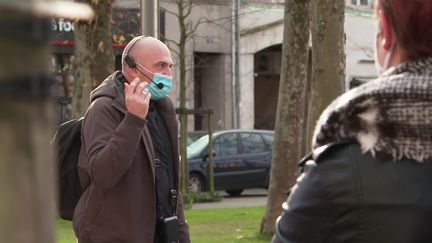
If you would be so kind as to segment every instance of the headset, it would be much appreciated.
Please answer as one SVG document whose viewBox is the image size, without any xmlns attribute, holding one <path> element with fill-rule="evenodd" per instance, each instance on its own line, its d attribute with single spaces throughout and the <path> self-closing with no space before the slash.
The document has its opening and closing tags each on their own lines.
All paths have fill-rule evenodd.
<svg viewBox="0 0 432 243">
<path fill-rule="evenodd" d="M 128 65 L 128 66 L 132 68 L 136 68 L 137 66 L 135 59 L 130 55 L 130 53 L 133 48 L 139 41 L 145 37 L 146 36 L 143 36 L 141 37 L 135 41 L 129 49 L 127 53 L 124 58 L 124 60 Z"/>
<path fill-rule="evenodd" d="M 144 36 L 142 36 L 134 42 L 127 52 L 124 58 L 124 60 L 127 64 L 129 67 L 137 69 L 137 64 L 135 60 L 130 54 L 130 53 L 133 48 L 140 40 L 146 37 Z M 164 84 L 162 83 L 158 83 L 156 84 L 153 80 L 149 78 L 153 84 L 154 83 L 159 89 L 163 89 L 164 88 Z M 143 72 L 138 69 L 137 70 L 143 74 L 148 78 Z"/>
</svg>

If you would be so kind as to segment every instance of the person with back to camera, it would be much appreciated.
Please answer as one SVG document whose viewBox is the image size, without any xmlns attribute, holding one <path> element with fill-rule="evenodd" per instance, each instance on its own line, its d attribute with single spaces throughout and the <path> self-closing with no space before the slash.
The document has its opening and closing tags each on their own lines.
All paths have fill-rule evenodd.
<svg viewBox="0 0 432 243">
<path fill-rule="evenodd" d="M 276 232 L 272 242 L 315 243 L 324 242 L 405 243 L 432 242 L 432 44 L 432 0 L 376 0 L 377 25 L 375 59 L 379 74 L 378 78 L 345 93 L 328 106 L 319 119 L 313 136 L 313 159 L 303 164 L 304 173 L 299 177 L 287 200 L 283 205 L 284 212 L 276 223 Z"/>
<path fill-rule="evenodd" d="M 106 79 L 102 84 L 91 93 L 91 104 L 88 109 L 82 125 L 82 144 L 78 164 L 79 177 L 82 185 L 88 185 L 75 208 L 73 220 L 73 227 L 79 243 L 136 243 L 159 242 L 190 242 L 188 228 L 183 212 L 182 196 L 177 194 L 179 181 L 178 128 L 174 107 L 167 95 L 172 85 L 171 70 L 173 63 L 170 52 L 166 45 L 154 37 L 135 37 L 125 48 L 122 57 L 122 71 L 117 71 Z"/>
</svg>

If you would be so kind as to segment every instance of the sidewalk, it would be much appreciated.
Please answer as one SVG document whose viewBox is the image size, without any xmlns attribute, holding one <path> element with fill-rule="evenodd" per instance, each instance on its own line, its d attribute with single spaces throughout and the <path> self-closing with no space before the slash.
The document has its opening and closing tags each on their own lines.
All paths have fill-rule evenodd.
<svg viewBox="0 0 432 243">
<path fill-rule="evenodd" d="M 221 202 L 199 203 L 195 203 L 192 205 L 192 209 L 201 209 L 224 208 L 234 208 L 247 207 L 262 206 L 266 205 L 267 201 L 267 192 L 264 190 L 254 190 L 248 191 L 246 190 L 241 196 L 237 197 L 229 197 L 223 192 L 218 192 L 225 197 L 223 199 Z"/>
</svg>

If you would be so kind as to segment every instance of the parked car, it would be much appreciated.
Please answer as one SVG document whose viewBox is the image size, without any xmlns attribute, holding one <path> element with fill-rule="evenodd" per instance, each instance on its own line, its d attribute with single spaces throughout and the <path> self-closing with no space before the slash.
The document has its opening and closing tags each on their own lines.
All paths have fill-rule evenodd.
<svg viewBox="0 0 432 243">
<path fill-rule="evenodd" d="M 208 134 L 208 130 L 196 130 L 198 131 L 194 131 L 188 132 L 187 141 L 187 146 L 188 146 L 203 136 L 207 135 Z"/>
<path fill-rule="evenodd" d="M 225 130 L 213 132 L 213 141 L 214 181 L 215 190 L 224 190 L 229 194 L 233 196 L 241 194 L 244 189 L 255 188 L 268 188 L 269 176 L 272 154 L 272 146 L 274 138 L 274 132 L 266 130 Z M 195 192 L 208 190 L 209 139 L 208 135 L 204 135 L 196 141 L 187 147 L 189 174 L 189 190 Z"/>
</svg>

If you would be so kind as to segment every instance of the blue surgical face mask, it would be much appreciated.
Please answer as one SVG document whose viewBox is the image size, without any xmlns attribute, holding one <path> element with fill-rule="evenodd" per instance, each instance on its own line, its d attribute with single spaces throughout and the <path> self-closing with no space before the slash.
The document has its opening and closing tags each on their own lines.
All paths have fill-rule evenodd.
<svg viewBox="0 0 432 243">
<path fill-rule="evenodd" d="M 151 100 L 159 100 L 166 97 L 170 91 L 172 87 L 172 77 L 158 73 L 154 73 L 145 68 L 144 66 L 138 63 L 141 68 L 142 68 L 153 75 L 153 78 L 148 88 L 151 94 Z M 138 69 L 137 70 L 149 79 L 150 79 L 146 74 Z"/>
<path fill-rule="evenodd" d="M 158 100 L 166 97 L 170 91 L 172 87 L 172 77 L 158 73 L 154 73 L 152 81 L 148 87 L 149 90 L 151 94 L 151 100 Z"/>
</svg>

